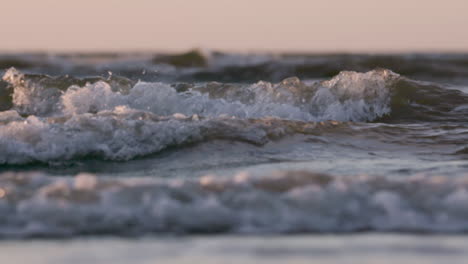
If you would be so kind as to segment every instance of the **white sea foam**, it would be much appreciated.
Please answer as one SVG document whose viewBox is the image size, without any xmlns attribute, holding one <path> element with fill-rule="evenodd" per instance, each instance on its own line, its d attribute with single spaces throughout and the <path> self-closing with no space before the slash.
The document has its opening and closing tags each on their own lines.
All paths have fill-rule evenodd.
<svg viewBox="0 0 468 264">
<path fill-rule="evenodd" d="M 169 85 L 161 83 L 147 83 L 141 82 L 135 85 L 128 94 L 122 94 L 103 81 L 88 84 L 83 87 L 73 86 L 63 92 L 53 87 L 44 87 L 37 83 L 26 80 L 24 75 L 11 68 L 2 78 L 14 87 L 13 99 L 14 109 L 23 114 L 48 116 L 53 115 L 95 113 L 105 110 L 110 110 L 122 105 L 134 109 L 149 111 L 158 115 L 171 115 L 177 113 L 181 113 L 188 116 L 196 114 L 208 117 L 216 117 L 220 115 L 234 116 L 240 118 L 259 118 L 271 116 L 279 118 L 308 121 L 337 120 L 342 121 L 369 121 L 391 112 L 389 107 L 391 83 L 398 75 L 386 70 L 379 70 L 366 73 L 344 72 L 328 81 L 307 86 L 296 78 L 289 78 L 278 84 L 264 82 L 243 86 L 234 86 L 222 95 L 214 98 L 211 93 L 219 93 L 222 87 L 212 89 L 205 94 L 196 89 L 187 92 L 179 93 Z"/>
<path fill-rule="evenodd" d="M 159 152 L 165 148 L 182 146 L 192 143 L 205 142 L 211 140 L 230 140 L 262 145 L 271 140 L 280 138 L 286 135 L 298 133 L 314 133 L 316 127 L 336 126 L 337 122 L 311 123 L 306 123 L 272 119 L 245 120 L 227 117 L 211 118 L 202 118 L 196 115 L 188 117 L 179 113 L 166 117 L 162 117 L 148 112 L 131 109 L 126 106 L 119 106 L 110 111 L 101 111 L 96 114 L 86 113 L 50 118 L 31 116 L 24 118 L 13 111 L 0 112 L 0 122 L 6 122 L 0 126 L 0 164 L 20 164 L 32 162 L 39 162 L 62 161 L 90 157 L 111 160 L 127 160 L 137 157 Z"/>
<path fill-rule="evenodd" d="M 97 178 L 88 174 L 81 174 L 73 178 L 48 177 L 36 174 L 0 174 L 0 186 L 5 194 L 0 199 L 1 226 L 0 236 L 65 236 L 85 234 L 146 234 L 152 232 L 184 232 L 280 233 L 289 232 L 350 232 L 366 230 L 383 231 L 434 232 L 458 232 L 468 230 L 468 211 L 465 205 L 468 201 L 468 178 L 415 176 L 398 179 L 366 176 L 350 177 L 338 177 L 304 172 L 290 171 L 256 177 L 243 174 L 230 178 L 221 178 L 210 176 L 189 180 L 154 180 L 134 178 L 122 179 Z"/>
</svg>

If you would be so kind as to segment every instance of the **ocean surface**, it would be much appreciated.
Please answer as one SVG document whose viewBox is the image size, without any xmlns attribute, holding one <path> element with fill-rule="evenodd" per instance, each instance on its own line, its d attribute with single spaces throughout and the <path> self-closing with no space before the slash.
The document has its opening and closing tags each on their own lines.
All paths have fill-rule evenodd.
<svg viewBox="0 0 468 264">
<path fill-rule="evenodd" d="M 23 256 L 25 251 L 36 253 L 38 263 L 127 263 L 130 258 L 136 263 L 149 263 L 161 256 L 168 263 L 188 263 L 195 258 L 205 263 L 277 261 L 335 263 L 388 263 L 384 256 L 399 256 L 408 263 L 436 263 L 440 260 L 462 263 L 466 255 L 468 221 L 468 54 L 237 54 L 208 51 L 193 51 L 182 54 L 114 53 L 89 54 L 0 54 L 0 237 L 0 257 L 10 256 L 18 263 L 32 263 Z M 93 250 L 110 258 L 79 257 Z M 343 256 L 355 256 L 355 260 L 344 261 Z M 111 248 L 123 249 L 113 254 Z"/>
</svg>

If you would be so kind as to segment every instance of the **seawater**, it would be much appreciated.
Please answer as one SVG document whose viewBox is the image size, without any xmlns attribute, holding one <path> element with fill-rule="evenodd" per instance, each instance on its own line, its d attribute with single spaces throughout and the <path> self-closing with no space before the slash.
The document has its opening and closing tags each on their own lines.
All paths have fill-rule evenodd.
<svg viewBox="0 0 468 264">
<path fill-rule="evenodd" d="M 468 119 L 468 56 L 464 54 L 338 55 L 282 54 L 230 54 L 211 52 L 186 55 L 120 54 L 24 54 L 0 56 L 1 73 L 0 90 L 0 236 L 3 240 L 34 238 L 71 238 L 121 236 L 125 237 L 186 236 L 213 234 L 235 235 L 249 239 L 275 235 L 277 241 L 289 240 L 288 235 L 321 234 L 307 238 L 311 241 L 324 234 L 342 234 L 344 240 L 358 232 L 420 234 L 432 234 L 435 242 L 442 235 L 464 234 L 468 229 Z"/>
</svg>

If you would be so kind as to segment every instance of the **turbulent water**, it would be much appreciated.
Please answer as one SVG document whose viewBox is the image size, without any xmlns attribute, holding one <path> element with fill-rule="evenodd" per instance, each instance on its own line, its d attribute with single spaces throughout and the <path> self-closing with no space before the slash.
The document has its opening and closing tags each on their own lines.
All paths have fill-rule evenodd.
<svg viewBox="0 0 468 264">
<path fill-rule="evenodd" d="M 468 232 L 468 55 L 458 54 L 357 55 L 257 54 L 230 54 L 195 51 L 178 55 L 127 54 L 77 54 L 69 55 L 25 54 L 0 56 L 0 191 L 0 237 L 47 237 L 109 234 L 114 235 L 144 235 L 156 233 L 284 233 L 389 231 L 408 232 Z"/>
</svg>

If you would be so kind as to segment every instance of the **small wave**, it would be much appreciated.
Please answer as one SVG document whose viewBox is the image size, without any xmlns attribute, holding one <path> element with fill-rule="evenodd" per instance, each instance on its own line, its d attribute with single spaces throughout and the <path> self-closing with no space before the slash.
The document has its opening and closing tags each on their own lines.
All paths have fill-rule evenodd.
<svg viewBox="0 0 468 264">
<path fill-rule="evenodd" d="M 195 115 L 188 117 L 182 114 L 164 117 L 155 115 L 148 112 L 133 110 L 121 105 L 112 111 L 102 111 L 96 114 L 83 113 L 66 116 L 43 118 L 32 116 L 23 119 L 15 110 L 0 112 L 0 164 L 21 164 L 37 162 L 47 163 L 57 161 L 64 161 L 85 158 L 96 158 L 106 160 L 129 160 L 134 158 L 156 153 L 170 147 L 182 147 L 190 144 L 218 140 L 224 140 L 242 142 L 259 145 L 294 134 L 313 134 L 329 127 L 339 126 L 338 122 L 307 123 L 268 118 L 262 119 L 239 119 L 226 117 L 212 118 L 205 118 Z"/>
<path fill-rule="evenodd" d="M 110 234 L 115 235 L 145 235 L 149 233 L 270 233 L 353 232 L 368 230 L 384 232 L 394 231 L 405 232 L 466 232 L 468 228 L 468 213 L 466 206 L 468 199 L 468 179 L 464 177 L 418 176 L 392 179 L 381 177 L 362 176 L 352 177 L 340 177 L 301 171 L 286 171 L 258 177 L 253 177 L 242 173 L 230 178 L 209 176 L 188 180 L 179 179 L 165 180 L 134 178 L 122 179 L 98 178 L 89 174 L 80 174 L 73 178 L 47 177 L 39 174 L 9 173 L 0 175 L 0 208 L 1 218 L 0 237 L 45 237 Z"/>
<path fill-rule="evenodd" d="M 192 50 L 181 54 L 165 55 L 156 56 L 153 60 L 154 63 L 166 63 L 178 67 L 207 67 L 211 56 L 206 52 L 199 50 Z"/>
<path fill-rule="evenodd" d="M 290 76 L 297 76 L 301 78 L 330 78 L 345 70 L 352 71 L 364 72 L 379 68 L 385 68 L 412 78 L 421 78 L 426 80 L 464 78 L 468 75 L 468 56 L 464 54 L 404 54 L 392 55 L 338 54 L 280 54 L 274 55 L 270 54 L 236 54 L 214 53 L 209 56 L 198 53 L 208 63 L 202 68 L 183 77 L 199 80 L 214 80 L 228 82 L 251 81 L 262 79 L 273 81 L 277 81 Z"/>
</svg>

